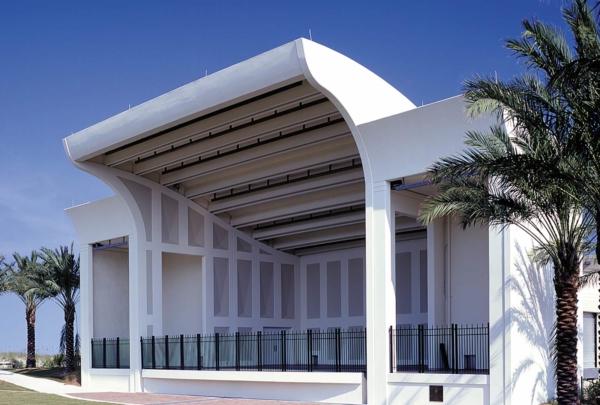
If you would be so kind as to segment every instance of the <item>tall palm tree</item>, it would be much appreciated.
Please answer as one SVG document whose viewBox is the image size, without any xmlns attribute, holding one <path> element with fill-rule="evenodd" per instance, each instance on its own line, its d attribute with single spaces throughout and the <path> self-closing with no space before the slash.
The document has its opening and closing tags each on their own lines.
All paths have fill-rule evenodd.
<svg viewBox="0 0 600 405">
<path fill-rule="evenodd" d="M 80 276 L 80 263 L 79 256 L 73 252 L 73 243 L 70 247 L 62 246 L 56 249 L 42 248 L 42 260 L 44 264 L 44 276 L 42 281 L 44 288 L 51 292 L 52 298 L 60 305 L 64 312 L 65 344 L 65 362 L 67 370 L 71 371 L 75 369 L 74 327 L 76 307 L 79 298 Z"/>
<path fill-rule="evenodd" d="M 576 184 L 588 210 L 594 217 L 596 229 L 593 237 L 596 243 L 595 252 L 596 258 L 600 261 L 600 244 L 598 240 L 600 233 L 600 161 L 600 25 L 598 19 L 586 0 L 575 0 L 570 7 L 563 9 L 563 17 L 571 30 L 575 47 L 573 56 L 563 37 L 539 22 L 537 28 L 528 35 L 534 39 L 533 44 L 526 39 L 512 42 L 511 47 L 518 55 L 523 57 L 545 75 L 562 98 L 574 128 L 570 149 L 570 153 L 575 153 L 580 155 L 576 165 L 572 168 L 570 181 Z M 600 274 L 585 274 L 581 280 L 584 285 L 598 282 Z M 600 1 L 594 6 L 600 11 Z M 582 164 L 587 167 L 581 169 Z M 540 52 L 541 48 L 547 51 Z"/>
<path fill-rule="evenodd" d="M 587 122 L 593 114 L 575 116 L 576 94 L 581 92 L 568 72 L 578 58 L 581 50 L 577 38 L 574 57 L 565 37 L 551 27 L 536 21 L 525 21 L 523 38 L 507 41 L 508 48 L 525 61 L 531 72 L 508 82 L 480 78 L 467 82 L 465 95 L 471 114 L 496 113 L 501 121 L 512 129 L 509 135 L 503 126 L 494 127 L 487 133 L 467 133 L 467 149 L 459 155 L 442 159 L 433 165 L 430 172 L 431 180 L 440 186 L 440 193 L 427 201 L 421 218 L 427 222 L 444 215 L 459 215 L 464 226 L 480 223 L 503 227 L 510 225 L 520 228 L 536 242 L 536 255 L 553 265 L 556 297 L 556 329 L 555 334 L 557 393 L 559 403 L 579 404 L 577 373 L 577 290 L 579 286 L 579 269 L 583 254 L 590 246 L 590 234 L 596 223 L 597 212 L 590 209 L 590 202 L 585 197 L 585 187 L 598 189 L 600 184 L 587 161 L 581 160 L 591 152 L 586 151 L 586 143 L 599 143 L 600 137 L 593 139 L 583 131 L 596 125 Z M 589 32 L 583 34 L 582 26 L 590 26 L 589 10 L 584 0 L 576 0 L 572 7 L 562 12 L 575 37 L 588 36 Z M 585 86 L 596 85 L 588 80 Z"/>
<path fill-rule="evenodd" d="M 25 316 L 27 328 L 27 351 L 26 368 L 36 368 L 35 332 L 36 314 L 38 308 L 49 296 L 47 292 L 42 289 L 36 288 L 37 281 L 42 271 L 42 266 L 40 262 L 38 253 L 33 250 L 29 256 L 22 256 L 17 253 L 13 254 L 13 263 L 6 265 L 6 283 L 7 289 L 18 296 L 25 306 Z"/>
</svg>

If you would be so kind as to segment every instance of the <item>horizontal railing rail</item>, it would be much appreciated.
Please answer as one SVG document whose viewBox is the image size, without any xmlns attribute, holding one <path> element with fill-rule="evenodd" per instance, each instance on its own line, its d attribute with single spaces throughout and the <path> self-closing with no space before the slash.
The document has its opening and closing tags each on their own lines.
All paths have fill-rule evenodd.
<svg viewBox="0 0 600 405">
<path fill-rule="evenodd" d="M 441 326 L 432 327 L 424 325 L 410 326 L 400 326 L 395 329 L 389 327 L 390 363 L 390 372 L 442 373 L 461 374 L 489 374 L 489 325 L 475 325 L 469 326 L 453 324 L 448 326 Z"/>
<path fill-rule="evenodd" d="M 293 331 L 241 333 L 228 334 L 161 336 L 141 338 L 142 369 L 225 370 L 284 371 L 366 372 L 366 333 L 365 329 L 355 330 L 346 330 L 337 329 L 325 331 Z"/>
<path fill-rule="evenodd" d="M 92 368 L 105 368 L 128 369 L 130 366 L 129 357 L 130 359 L 129 340 L 116 337 L 118 338 L 93 338 L 91 341 L 91 352 Z"/>
</svg>

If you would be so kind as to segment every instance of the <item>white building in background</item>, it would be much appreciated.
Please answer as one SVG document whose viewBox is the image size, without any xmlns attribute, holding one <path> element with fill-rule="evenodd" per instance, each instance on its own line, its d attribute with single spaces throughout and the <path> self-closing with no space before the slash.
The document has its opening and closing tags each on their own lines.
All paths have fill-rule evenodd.
<svg viewBox="0 0 600 405">
<path fill-rule="evenodd" d="M 76 166 L 100 179 L 113 189 L 116 196 L 68 209 L 78 234 L 82 259 L 81 294 L 82 384 L 89 391 L 116 391 L 178 393 L 361 404 L 537 404 L 554 395 L 554 380 L 548 340 L 555 317 L 551 274 L 529 263 L 530 241 L 516 229 L 497 230 L 486 227 L 462 230 L 455 220 L 445 218 L 425 227 L 416 220 L 422 200 L 436 191 L 422 176 L 435 159 L 461 151 L 466 130 L 485 130 L 495 123 L 492 118 L 468 119 L 461 96 L 418 107 L 382 79 L 350 59 L 315 42 L 299 39 L 183 86 L 65 138 L 66 153 Z M 582 314 L 583 335 L 588 317 Z M 586 346 L 580 353 L 596 352 Z"/>
</svg>

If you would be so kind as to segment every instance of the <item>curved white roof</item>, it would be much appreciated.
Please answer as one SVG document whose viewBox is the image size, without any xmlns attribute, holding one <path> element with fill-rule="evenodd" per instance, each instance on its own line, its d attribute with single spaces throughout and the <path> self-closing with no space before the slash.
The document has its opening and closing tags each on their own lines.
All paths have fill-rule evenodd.
<svg viewBox="0 0 600 405">
<path fill-rule="evenodd" d="M 327 95 L 352 125 L 356 126 L 412 109 L 415 105 L 388 83 L 358 63 L 324 46 L 305 39 L 298 39 L 190 83 L 141 104 L 76 133 L 64 139 L 65 148 L 72 161 L 83 161 L 171 127 L 289 83 L 305 78 L 315 87 Z"/>
</svg>

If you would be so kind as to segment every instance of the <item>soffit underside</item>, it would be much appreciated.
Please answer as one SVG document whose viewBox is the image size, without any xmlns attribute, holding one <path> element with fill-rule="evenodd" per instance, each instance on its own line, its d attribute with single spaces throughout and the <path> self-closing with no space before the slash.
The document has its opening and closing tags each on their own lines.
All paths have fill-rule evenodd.
<svg viewBox="0 0 600 405">
<path fill-rule="evenodd" d="M 297 253 L 304 249 L 364 239 L 364 179 L 360 157 L 349 127 L 331 101 L 305 81 L 298 81 L 241 102 L 223 107 L 216 111 L 108 152 L 94 160 L 109 166 L 142 176 L 172 189 L 194 201 L 254 238 L 283 251 Z"/>
</svg>

